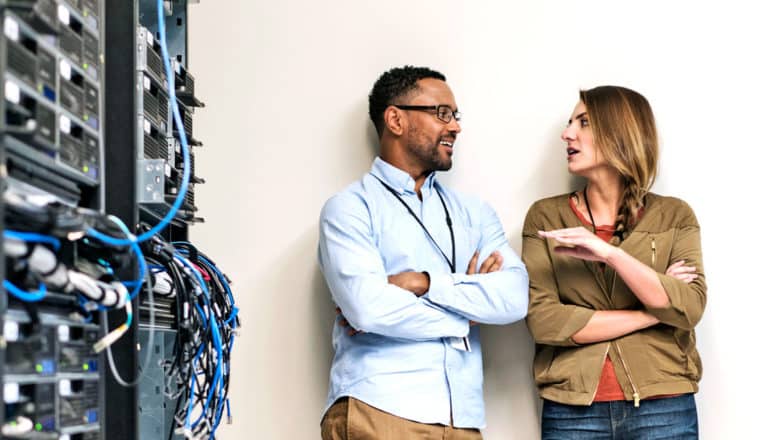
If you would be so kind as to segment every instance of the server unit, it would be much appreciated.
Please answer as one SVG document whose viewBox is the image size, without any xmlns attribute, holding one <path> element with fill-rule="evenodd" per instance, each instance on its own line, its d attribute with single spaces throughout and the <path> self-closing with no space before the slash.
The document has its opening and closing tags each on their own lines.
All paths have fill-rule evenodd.
<svg viewBox="0 0 770 440">
<path fill-rule="evenodd" d="M 0 227 L 16 234 L 55 234 L 53 227 L 49 233 L 22 211 L 26 202 L 30 207 L 45 206 L 82 207 L 98 211 L 103 209 L 103 160 L 104 156 L 103 113 L 101 1 L 31 0 L 0 0 L 3 30 L 0 40 L 0 58 L 4 95 L 0 110 L 5 115 L 0 130 L 0 157 L 4 166 Z M 78 297 L 73 293 L 51 290 L 40 301 L 3 293 L 0 302 L 0 380 L 3 392 L 0 417 L 4 438 L 104 439 L 103 421 L 105 378 L 102 357 L 94 351 L 93 345 L 100 337 L 99 325 L 80 309 Z M 2 243 L 6 263 L 2 269 L 5 281 L 25 291 L 31 290 L 27 265 L 33 256 L 9 257 L 10 243 L 6 237 Z M 51 249 L 56 261 L 69 268 L 77 266 L 88 251 L 75 243 Z M 12 207 L 7 204 L 11 201 L 24 203 Z M 27 245 L 32 253 L 34 240 Z"/>
</svg>

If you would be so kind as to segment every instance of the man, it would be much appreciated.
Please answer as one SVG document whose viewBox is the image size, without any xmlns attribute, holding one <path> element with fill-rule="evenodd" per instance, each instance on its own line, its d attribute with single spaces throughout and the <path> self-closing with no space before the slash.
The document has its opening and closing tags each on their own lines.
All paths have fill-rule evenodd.
<svg viewBox="0 0 770 440">
<path fill-rule="evenodd" d="M 380 153 L 368 174 L 326 202 L 320 217 L 319 261 L 334 300 L 342 313 L 333 332 L 334 359 L 332 364 L 327 408 L 322 424 L 323 440 L 396 439 L 480 439 L 484 421 L 481 351 L 478 324 L 507 324 L 523 318 L 527 313 L 528 279 L 525 267 L 509 245 L 496 214 L 487 204 L 451 191 L 437 181 L 435 171 L 450 170 L 455 139 L 461 131 L 456 101 L 442 74 L 426 68 L 407 66 L 386 71 L 376 82 L 369 97 L 370 115 L 380 139 Z"/>
</svg>

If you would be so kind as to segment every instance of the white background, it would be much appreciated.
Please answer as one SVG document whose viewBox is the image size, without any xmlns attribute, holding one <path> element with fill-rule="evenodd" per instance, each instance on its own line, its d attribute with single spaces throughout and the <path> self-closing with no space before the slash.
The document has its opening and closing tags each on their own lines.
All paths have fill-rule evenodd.
<svg viewBox="0 0 770 440">
<path fill-rule="evenodd" d="M 497 209 L 513 248 L 520 251 L 520 230 L 528 206 L 538 198 L 568 191 L 582 185 L 567 175 L 564 146 L 558 137 L 578 97 L 578 90 L 608 83 L 637 89 L 650 100 L 657 117 L 662 143 L 660 176 L 654 191 L 688 200 L 701 221 L 709 297 L 707 311 L 696 332 L 705 370 L 698 399 L 702 439 L 757 438 L 763 431 L 768 384 L 766 356 L 768 285 L 766 269 L 769 141 L 770 121 L 769 15 L 760 2 L 648 1 L 506 1 L 364 0 L 204 1 L 190 7 L 190 58 L 198 95 L 208 106 L 195 114 L 195 136 L 207 145 L 197 150 L 196 173 L 209 182 L 196 188 L 198 204 L 207 223 L 193 227 L 192 238 L 233 278 L 244 327 L 234 349 L 231 391 L 234 423 L 219 430 L 221 439 L 317 439 L 327 389 L 333 307 L 316 259 L 318 212 L 326 199 L 366 173 L 375 154 L 375 135 L 367 116 L 367 96 L 375 79 L 387 68 L 405 64 L 426 65 L 445 73 L 465 116 L 455 152 L 455 167 L 440 178 L 455 189 L 480 195 Z M 540 405 L 531 380 L 532 341 L 522 324 L 483 329 L 488 427 L 484 432 L 486 440 L 538 439 Z"/>
</svg>

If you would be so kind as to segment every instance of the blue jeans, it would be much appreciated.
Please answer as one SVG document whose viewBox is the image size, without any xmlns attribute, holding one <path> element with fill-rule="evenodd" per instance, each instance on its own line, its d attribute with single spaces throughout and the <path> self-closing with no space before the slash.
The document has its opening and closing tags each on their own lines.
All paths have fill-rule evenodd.
<svg viewBox="0 0 770 440">
<path fill-rule="evenodd" d="M 544 401 L 541 426 L 542 440 L 637 440 L 670 439 L 687 440 L 698 439 L 698 426 L 696 406 L 693 394 L 686 394 L 682 396 L 641 401 L 638 408 L 634 407 L 633 402 L 622 401 L 596 402 L 589 406 L 566 405 L 547 400 Z"/>
</svg>

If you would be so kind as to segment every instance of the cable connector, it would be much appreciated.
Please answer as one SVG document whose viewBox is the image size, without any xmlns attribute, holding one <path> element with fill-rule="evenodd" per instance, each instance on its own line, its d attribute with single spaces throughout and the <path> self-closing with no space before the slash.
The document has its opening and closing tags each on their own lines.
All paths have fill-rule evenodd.
<svg viewBox="0 0 770 440">
<path fill-rule="evenodd" d="M 122 325 L 95 343 L 93 346 L 95 352 L 99 353 L 122 337 L 128 328 L 124 323 Z"/>
</svg>

